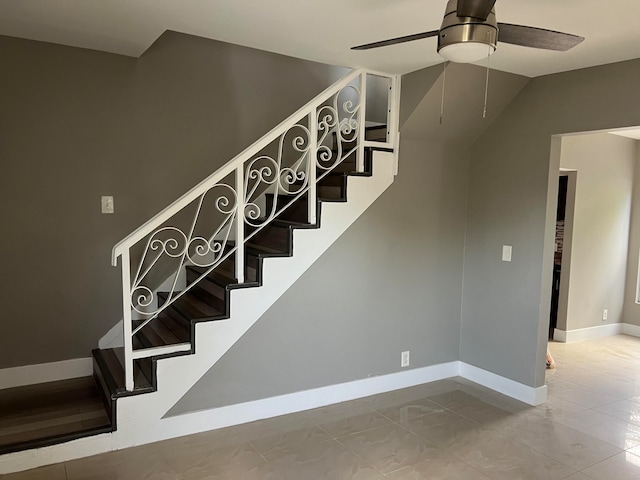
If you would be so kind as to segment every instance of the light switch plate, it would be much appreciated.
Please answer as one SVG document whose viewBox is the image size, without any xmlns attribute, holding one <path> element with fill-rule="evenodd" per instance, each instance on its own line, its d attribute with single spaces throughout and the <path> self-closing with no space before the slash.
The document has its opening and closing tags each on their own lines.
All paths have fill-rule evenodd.
<svg viewBox="0 0 640 480">
<path fill-rule="evenodd" d="M 508 245 L 503 245 L 502 254 L 502 261 L 507 262 L 511 262 L 512 258 L 512 246 Z"/>
<path fill-rule="evenodd" d="M 102 196 L 101 199 L 101 212 L 104 214 L 109 214 L 114 213 L 114 201 L 113 196 Z"/>
</svg>

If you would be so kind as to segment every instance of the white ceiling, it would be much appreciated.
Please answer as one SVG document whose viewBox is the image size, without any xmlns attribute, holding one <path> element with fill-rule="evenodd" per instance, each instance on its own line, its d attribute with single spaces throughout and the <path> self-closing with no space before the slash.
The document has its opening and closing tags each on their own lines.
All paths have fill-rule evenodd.
<svg viewBox="0 0 640 480">
<path fill-rule="evenodd" d="M 628 129 L 621 129 L 613 131 L 608 132 L 615 135 L 616 135 L 634 139 L 639 140 L 640 140 L 640 128 L 632 128 Z"/>
<path fill-rule="evenodd" d="M 0 34 L 81 47 L 138 57 L 167 29 L 252 47 L 311 60 L 352 67 L 361 66 L 393 73 L 404 73 L 440 63 L 441 59 L 435 52 L 436 39 L 432 38 L 406 44 L 369 51 L 356 52 L 349 49 L 353 45 L 439 28 L 445 6 L 444 0 L 151 0 L 0 0 Z M 502 44 L 491 58 L 491 68 L 532 77 L 552 73 L 631 59 L 640 57 L 640 0 L 499 0 L 496 5 L 497 21 L 535 26 L 585 36 L 587 40 L 569 52 L 559 53 Z"/>
</svg>

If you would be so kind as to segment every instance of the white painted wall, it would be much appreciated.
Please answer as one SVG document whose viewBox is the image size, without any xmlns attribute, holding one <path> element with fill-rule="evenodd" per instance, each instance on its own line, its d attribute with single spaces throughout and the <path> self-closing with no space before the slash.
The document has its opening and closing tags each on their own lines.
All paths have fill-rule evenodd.
<svg viewBox="0 0 640 480">
<path fill-rule="evenodd" d="M 571 247 L 563 259 L 563 275 L 568 277 L 568 297 L 566 307 L 566 318 L 558 318 L 558 327 L 567 331 L 623 322 L 623 317 L 632 195 L 636 156 L 635 141 L 605 133 L 589 134 L 562 137 L 560 168 L 577 171 L 575 201 L 572 223 L 570 218 L 565 223 L 565 231 L 573 223 Z M 604 308 L 608 309 L 608 320 L 602 320 Z M 566 215 L 572 215 L 569 207 Z M 571 267 L 567 272 L 568 261 Z"/>
<path fill-rule="evenodd" d="M 629 243 L 624 308 L 624 322 L 635 325 L 640 325 L 640 305 L 636 304 L 636 294 L 638 275 L 640 244 L 640 141 L 635 141 L 636 151 L 636 165 L 634 177 L 633 194 L 631 213 Z"/>
</svg>

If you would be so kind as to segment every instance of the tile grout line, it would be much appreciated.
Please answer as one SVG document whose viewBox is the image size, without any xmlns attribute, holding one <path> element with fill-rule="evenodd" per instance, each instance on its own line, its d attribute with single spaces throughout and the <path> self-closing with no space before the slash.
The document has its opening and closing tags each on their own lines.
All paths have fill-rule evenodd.
<svg viewBox="0 0 640 480">
<path fill-rule="evenodd" d="M 268 464 L 270 463 L 264 456 L 255 446 L 250 440 L 247 440 L 247 442 L 254 451 Z"/>
</svg>

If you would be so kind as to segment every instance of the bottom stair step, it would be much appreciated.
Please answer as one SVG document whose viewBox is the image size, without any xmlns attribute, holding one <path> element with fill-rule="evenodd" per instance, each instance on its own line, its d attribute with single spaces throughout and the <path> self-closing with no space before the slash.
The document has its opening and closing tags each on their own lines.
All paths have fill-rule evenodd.
<svg viewBox="0 0 640 480">
<path fill-rule="evenodd" d="M 79 438 L 112 431 L 109 417 L 101 399 L 99 389 L 91 376 L 0 390 L 0 454 L 41 447 L 64 442 Z"/>
<path fill-rule="evenodd" d="M 116 400 L 120 397 L 140 394 L 155 391 L 154 370 L 151 358 L 140 359 L 134 361 L 134 392 L 126 392 L 124 360 L 124 349 L 120 348 L 98 349 L 93 350 L 94 379 L 99 390 L 102 401 L 112 425 L 112 430 L 116 430 Z"/>
<path fill-rule="evenodd" d="M 96 365 L 103 376 L 104 383 L 108 388 L 109 393 L 112 398 L 129 395 L 137 393 L 142 393 L 153 390 L 153 378 L 151 364 L 151 359 L 142 359 L 134 361 L 134 380 L 135 388 L 134 392 L 126 392 L 125 379 L 124 354 L 124 350 L 121 346 L 120 348 L 104 349 L 97 349 L 93 351 L 94 359 L 94 375 L 95 375 Z"/>
</svg>

